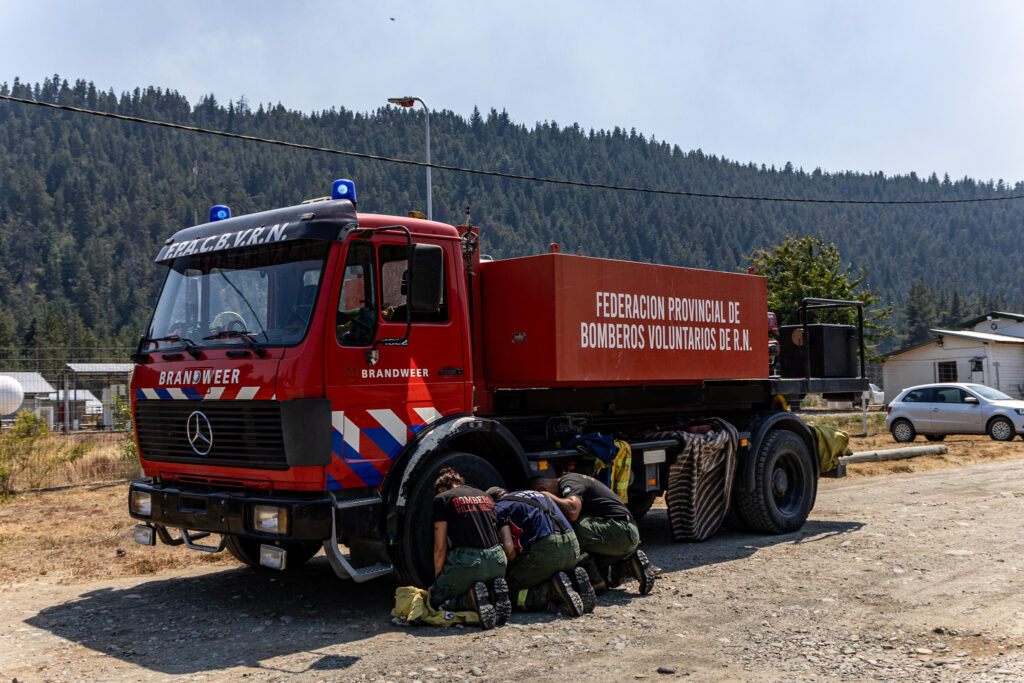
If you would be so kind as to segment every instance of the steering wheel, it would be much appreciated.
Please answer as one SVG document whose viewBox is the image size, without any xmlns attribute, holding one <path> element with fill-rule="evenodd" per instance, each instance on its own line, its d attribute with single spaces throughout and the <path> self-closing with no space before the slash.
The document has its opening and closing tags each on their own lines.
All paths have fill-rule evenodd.
<svg viewBox="0 0 1024 683">
<path fill-rule="evenodd" d="M 244 319 L 239 313 L 232 311 L 223 311 L 213 319 L 212 324 L 214 330 L 222 330 L 240 332 L 246 331 L 246 324 Z"/>
<path fill-rule="evenodd" d="M 371 338 L 375 332 L 375 326 L 366 319 L 366 313 L 372 309 L 364 308 L 359 309 L 339 310 L 337 314 L 337 332 L 339 339 L 343 338 L 354 341 L 353 337 L 356 337 L 356 330 L 360 331 Z"/>
</svg>

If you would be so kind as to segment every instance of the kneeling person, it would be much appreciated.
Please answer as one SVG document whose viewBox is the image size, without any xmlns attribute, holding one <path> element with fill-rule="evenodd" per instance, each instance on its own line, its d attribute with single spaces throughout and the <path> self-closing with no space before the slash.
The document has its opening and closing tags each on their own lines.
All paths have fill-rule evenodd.
<svg viewBox="0 0 1024 683">
<path fill-rule="evenodd" d="M 504 623 L 510 611 L 504 577 L 507 561 L 498 537 L 493 501 L 482 490 L 466 485 L 461 475 L 450 468 L 444 468 L 435 483 L 436 495 L 433 502 L 435 580 L 429 591 L 431 606 L 449 610 L 472 609 L 478 612 L 483 628 L 490 628 Z M 495 594 L 494 605 L 489 594 L 492 590 Z"/>
<path fill-rule="evenodd" d="M 536 491 L 518 491 L 510 493 L 499 487 L 493 487 L 486 492 L 494 499 L 500 539 L 509 564 L 506 576 L 514 604 L 521 609 L 530 611 L 544 609 L 552 604 L 562 603 L 572 617 L 593 611 L 596 601 L 594 592 L 584 570 L 575 571 L 580 551 L 575 534 L 569 522 L 551 499 Z"/>
<path fill-rule="evenodd" d="M 638 579 L 641 595 L 652 591 L 655 577 L 654 570 L 643 551 L 638 550 L 639 531 L 628 508 L 606 485 L 587 475 L 571 472 L 559 478 L 537 478 L 531 481 L 531 487 L 550 496 L 573 525 L 581 549 L 591 557 L 588 569 L 594 588 L 602 589 L 601 579 L 607 576 L 613 586 L 626 576 Z"/>
</svg>

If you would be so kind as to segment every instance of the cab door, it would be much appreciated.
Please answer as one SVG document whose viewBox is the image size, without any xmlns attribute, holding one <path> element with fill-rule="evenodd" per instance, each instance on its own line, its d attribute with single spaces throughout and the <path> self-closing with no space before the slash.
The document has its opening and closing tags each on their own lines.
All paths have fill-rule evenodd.
<svg viewBox="0 0 1024 683">
<path fill-rule="evenodd" d="M 456 273 L 450 265 L 449 251 L 445 249 L 443 301 L 438 313 L 410 313 L 404 298 L 408 248 L 404 235 L 376 234 L 372 240 L 356 238 L 349 240 L 332 295 L 336 307 L 334 333 L 325 335 L 325 390 L 332 404 L 332 463 L 328 468 L 327 489 L 379 485 L 395 457 L 415 434 L 441 416 L 465 411 L 466 350 L 463 343 L 462 319 L 448 302 L 458 301 Z M 404 337 L 409 327 L 409 339 L 404 345 L 396 342 Z M 445 246 L 444 240 L 421 241 Z"/>
</svg>

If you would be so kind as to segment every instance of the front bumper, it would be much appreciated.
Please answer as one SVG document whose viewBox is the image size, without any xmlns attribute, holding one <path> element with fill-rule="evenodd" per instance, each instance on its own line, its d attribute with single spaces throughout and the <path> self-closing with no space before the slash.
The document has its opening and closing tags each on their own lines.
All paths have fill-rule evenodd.
<svg viewBox="0 0 1024 683">
<path fill-rule="evenodd" d="M 335 512 L 335 502 L 331 497 L 320 494 L 312 497 L 256 495 L 244 492 L 229 492 L 145 482 L 139 482 L 130 484 L 129 497 L 135 490 L 151 494 L 151 515 L 145 516 L 129 511 L 132 518 L 153 526 L 185 529 L 227 535 L 245 536 L 273 541 L 299 541 L 320 542 L 332 536 L 332 516 Z M 257 504 L 284 507 L 288 513 L 288 524 L 281 534 L 269 534 L 255 531 L 252 524 L 253 508 Z M 339 533 L 357 533 L 364 531 L 368 520 L 347 520 L 338 518 Z"/>
</svg>

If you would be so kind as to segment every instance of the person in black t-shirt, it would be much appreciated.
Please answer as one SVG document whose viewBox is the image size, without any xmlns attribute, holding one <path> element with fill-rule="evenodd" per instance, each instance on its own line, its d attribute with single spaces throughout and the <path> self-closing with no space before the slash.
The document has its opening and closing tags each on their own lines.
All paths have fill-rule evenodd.
<svg viewBox="0 0 1024 683">
<path fill-rule="evenodd" d="M 573 525 L 581 549 L 590 559 L 584 563 L 596 591 L 602 591 L 606 583 L 615 586 L 624 578 L 631 577 L 638 579 L 641 594 L 648 594 L 653 587 L 655 575 L 654 570 L 643 551 L 638 550 L 639 531 L 628 508 L 610 488 L 589 476 L 570 471 L 558 479 L 541 477 L 531 480 L 531 487 L 550 496 Z"/>
<path fill-rule="evenodd" d="M 477 611 L 485 629 L 503 623 L 511 610 L 504 578 L 507 562 L 498 535 L 493 500 L 479 489 L 466 485 L 461 475 L 450 468 L 443 468 L 435 484 L 436 495 L 433 502 L 435 581 L 429 590 L 431 606 L 451 610 L 470 608 Z M 488 584 L 492 584 L 496 605 L 491 605 Z"/>
</svg>

